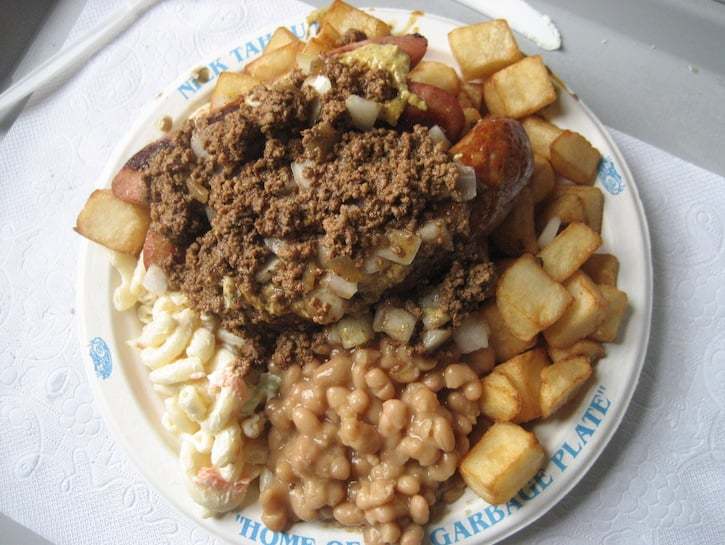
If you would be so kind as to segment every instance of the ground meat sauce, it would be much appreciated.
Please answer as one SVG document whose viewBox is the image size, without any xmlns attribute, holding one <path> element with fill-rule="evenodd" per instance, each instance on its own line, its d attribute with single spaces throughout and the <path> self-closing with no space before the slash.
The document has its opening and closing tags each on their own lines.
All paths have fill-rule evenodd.
<svg viewBox="0 0 725 545">
<path fill-rule="evenodd" d="M 163 264 L 173 287 L 187 292 L 196 308 L 219 315 L 225 327 L 237 332 L 249 327 L 265 330 L 303 329 L 330 322 L 328 303 L 310 298 L 328 269 L 358 284 L 358 291 L 346 305 L 346 310 L 358 310 L 384 296 L 426 284 L 447 273 L 453 254 L 469 262 L 483 259 L 464 244 L 470 237 L 469 204 L 457 201 L 458 168 L 448 153 L 421 126 L 402 133 L 383 125 L 365 133 L 353 129 L 344 99 L 353 94 L 379 103 L 392 99 L 397 92 L 388 72 L 326 59 L 318 71 L 330 80 L 332 89 L 320 98 L 311 86 L 303 84 L 305 77 L 299 71 L 272 86 L 258 86 L 241 102 L 187 122 L 149 162 L 145 172 L 150 186 L 152 229 L 170 240 L 179 250 Z M 387 235 L 394 231 L 414 233 L 429 220 L 441 220 L 446 236 L 434 244 L 423 243 L 410 267 L 388 261 L 373 275 L 364 273 L 366 260 L 388 242 Z M 300 164 L 307 188 L 297 187 L 291 164 Z M 476 276 L 485 292 L 493 277 Z M 452 306 L 464 313 L 471 305 L 451 302 Z M 469 293 L 456 284 L 449 294 Z"/>
</svg>

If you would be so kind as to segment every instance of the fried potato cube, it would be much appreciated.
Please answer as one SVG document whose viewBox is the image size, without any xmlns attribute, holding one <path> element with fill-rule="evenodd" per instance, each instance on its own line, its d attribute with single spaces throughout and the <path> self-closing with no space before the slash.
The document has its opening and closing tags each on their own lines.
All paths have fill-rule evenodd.
<svg viewBox="0 0 725 545">
<path fill-rule="evenodd" d="M 290 71 L 295 65 L 297 60 L 297 56 L 302 47 L 302 42 L 293 42 L 278 48 L 263 55 L 246 65 L 244 72 L 259 81 L 267 83 L 276 80 Z"/>
<path fill-rule="evenodd" d="M 534 153 L 538 154 L 550 161 L 550 147 L 552 142 L 557 139 L 563 131 L 555 125 L 537 116 L 530 116 L 522 120 L 522 124 L 530 140 Z"/>
<path fill-rule="evenodd" d="M 628 307 L 628 298 L 626 293 L 614 287 L 602 284 L 599 288 L 608 305 L 605 318 L 596 330 L 591 336 L 592 339 L 603 342 L 612 342 L 616 341 L 621 323 Z"/>
<path fill-rule="evenodd" d="M 311 38 L 304 44 L 297 56 L 297 65 L 306 73 L 311 73 L 313 64 L 318 60 L 322 54 L 335 48 L 341 43 L 341 36 L 333 26 L 328 23 L 323 23 L 320 28 L 317 35 Z"/>
<path fill-rule="evenodd" d="M 538 247 L 534 218 L 534 203 L 530 189 L 526 186 L 518 195 L 510 212 L 498 227 L 492 232 L 491 237 L 494 244 L 503 254 L 513 257 L 526 253 L 536 254 Z"/>
<path fill-rule="evenodd" d="M 592 374 L 592 367 L 590 361 L 584 357 L 576 357 L 558 361 L 546 367 L 541 370 L 541 388 L 540 395 L 542 415 L 545 419 L 558 411 L 579 389 L 589 378 Z"/>
<path fill-rule="evenodd" d="M 497 91 L 493 77 L 490 77 L 485 80 L 482 86 L 483 96 L 483 101 L 489 113 L 493 115 L 506 116 L 506 107 L 503 99 Z"/>
<path fill-rule="evenodd" d="M 297 43 L 301 41 L 295 34 L 285 27 L 278 27 L 273 33 L 263 52 L 265 54 L 279 48 L 291 43 Z"/>
<path fill-rule="evenodd" d="M 391 26 L 379 19 L 340 0 L 335 0 L 324 12 L 319 24 L 329 23 L 341 35 L 351 29 L 359 30 L 365 33 L 368 38 L 390 35 Z"/>
<path fill-rule="evenodd" d="M 492 504 L 504 503 L 510 499 L 532 478 L 545 462 L 546 456 L 543 448 L 534 434 L 516 424 L 508 423 L 494 423 L 471 449 L 461 462 L 460 473 L 465 482 L 469 486 L 486 501 Z"/>
<path fill-rule="evenodd" d="M 486 77 L 514 63 L 523 57 L 509 26 L 506 20 L 498 19 L 481 23 L 459 27 L 448 33 L 448 39 L 452 53 L 461 68 L 464 79 L 469 80 Z"/>
<path fill-rule="evenodd" d="M 537 55 L 525 58 L 493 74 L 484 84 L 484 96 L 488 109 L 492 114 L 518 118 L 525 117 L 534 113 L 555 101 L 557 95 L 541 56 Z"/>
<path fill-rule="evenodd" d="M 491 301 L 484 306 L 482 310 L 485 319 L 489 326 L 489 346 L 494 350 L 496 361 L 500 362 L 508 360 L 519 354 L 520 354 L 533 347 L 536 342 L 536 336 L 529 341 L 524 341 L 515 336 L 508 327 L 502 317 L 495 301 Z"/>
<path fill-rule="evenodd" d="M 462 84 L 462 91 L 468 98 L 472 106 L 473 107 L 480 111 L 482 106 L 483 98 L 483 94 L 482 87 L 480 83 L 471 82 L 467 82 Z"/>
<path fill-rule="evenodd" d="M 600 234 L 602 224 L 604 201 L 604 196 L 601 190 L 596 187 L 581 186 L 568 184 L 559 184 L 556 188 L 555 192 L 559 195 L 568 193 L 576 195 L 581 200 L 584 210 L 586 218 L 586 222 L 592 230 Z"/>
<path fill-rule="evenodd" d="M 498 365 L 491 374 L 501 373 L 507 377 L 512 385 L 518 391 L 522 405 L 519 414 L 515 417 L 515 421 L 520 423 L 532 420 L 541 416 L 541 410 L 539 398 L 540 386 L 540 371 L 550 363 L 544 348 L 535 348 Z"/>
<path fill-rule="evenodd" d="M 342 42 L 342 36 L 330 23 L 323 23 L 314 39 L 319 41 L 327 47 L 331 49 L 339 46 Z"/>
<path fill-rule="evenodd" d="M 561 282 L 567 279 L 585 263 L 601 245 L 602 241 L 600 236 L 584 223 L 575 222 L 570 224 L 561 232 L 546 246 L 540 251 L 538 257 L 542 260 L 543 268 L 554 280 Z"/>
<path fill-rule="evenodd" d="M 556 176 L 548 160 L 543 156 L 534 152 L 534 170 L 529 185 L 534 205 L 538 204 L 546 199 L 555 187 Z"/>
<path fill-rule="evenodd" d="M 536 225 L 539 232 L 553 217 L 558 217 L 561 221 L 561 225 L 567 225 L 573 223 L 586 223 L 587 217 L 583 201 L 575 194 L 569 193 L 555 195 L 546 202 L 542 204 L 542 209 L 536 219 Z"/>
<path fill-rule="evenodd" d="M 211 109 L 216 110 L 234 101 L 249 91 L 261 82 L 248 74 L 235 72 L 222 72 L 219 76 L 211 96 Z"/>
<path fill-rule="evenodd" d="M 580 340 L 596 332 L 608 316 L 608 302 L 600 288 L 585 274 L 577 271 L 564 285 L 574 300 L 559 320 L 543 332 L 544 336 L 549 346 L 560 348 L 568 347 Z"/>
<path fill-rule="evenodd" d="M 461 88 L 461 83 L 455 70 L 447 64 L 435 61 L 420 61 L 410 72 L 408 76 L 410 80 L 435 86 L 444 90 L 453 95 L 458 95 Z"/>
<path fill-rule="evenodd" d="M 555 323 L 564 314 L 573 298 L 564 287 L 553 280 L 541 267 L 532 255 L 524 254 L 513 263 L 501 276 L 497 285 L 496 296 L 497 306 L 507 326 L 516 337 L 526 341 L 533 339 L 538 333 Z"/>
<path fill-rule="evenodd" d="M 617 283 L 619 268 L 619 262 L 616 256 L 609 254 L 594 254 L 581 266 L 582 270 L 591 277 L 596 284 L 616 287 Z"/>
<path fill-rule="evenodd" d="M 579 184 L 593 185 L 596 176 L 599 163 L 602 157 L 600 152 L 590 144 L 585 137 L 576 132 L 565 130 L 550 145 L 550 159 L 555 172 Z"/>
<path fill-rule="evenodd" d="M 513 421 L 521 412 L 523 405 L 521 397 L 518 391 L 512 384 L 506 375 L 499 373 L 491 373 L 481 380 L 482 390 L 480 401 L 481 410 L 484 415 L 495 422 L 504 422 Z"/>
<path fill-rule="evenodd" d="M 138 255 L 142 248 L 150 220 L 148 208 L 123 201 L 114 196 L 110 189 L 96 190 L 91 194 L 77 218 L 75 229 L 81 235 L 108 248 L 125 254 Z"/>
<path fill-rule="evenodd" d="M 606 352 L 604 347 L 601 343 L 587 339 L 583 339 L 568 347 L 564 348 L 548 347 L 548 353 L 551 360 L 555 362 L 580 356 L 586 357 L 592 364 L 606 356 Z"/>
</svg>

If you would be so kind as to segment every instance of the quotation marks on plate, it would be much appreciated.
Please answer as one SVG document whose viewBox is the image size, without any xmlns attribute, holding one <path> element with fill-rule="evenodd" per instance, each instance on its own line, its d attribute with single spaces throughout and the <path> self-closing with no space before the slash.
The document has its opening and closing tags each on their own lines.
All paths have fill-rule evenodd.
<svg viewBox="0 0 725 545">
<path fill-rule="evenodd" d="M 101 337 L 94 337 L 89 344 L 89 354 L 93 362 L 95 373 L 101 379 L 107 379 L 110 377 L 112 370 L 112 365 L 111 354 L 107 344 Z"/>
<path fill-rule="evenodd" d="M 598 170 L 598 177 L 606 190 L 613 195 L 618 195 L 624 191 L 624 182 L 621 175 L 616 168 L 611 158 L 607 156 L 603 158 L 600 162 Z"/>
</svg>

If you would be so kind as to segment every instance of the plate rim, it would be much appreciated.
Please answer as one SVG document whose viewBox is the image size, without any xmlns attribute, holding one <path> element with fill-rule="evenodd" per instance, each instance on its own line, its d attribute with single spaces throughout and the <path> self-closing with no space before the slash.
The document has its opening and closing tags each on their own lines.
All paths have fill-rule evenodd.
<svg viewBox="0 0 725 545">
<path fill-rule="evenodd" d="M 644 287 L 643 333 L 638 342 L 635 364 L 636 378 L 628 383 L 619 397 L 624 408 L 617 412 L 584 460 L 577 465 L 576 472 L 548 498 L 548 502 L 539 502 L 528 511 L 526 517 L 514 522 L 494 536 L 472 536 L 469 544 L 497 543 L 532 525 L 562 501 L 588 474 L 620 428 L 622 421 L 631 408 L 631 403 L 641 378 L 650 344 L 654 296 L 652 247 L 648 221 L 635 179 L 624 157 L 608 129 L 588 106 L 566 83 L 562 82 L 561 89 L 577 101 L 588 118 L 597 128 L 611 150 L 632 194 L 640 228 L 639 233 L 646 252 L 644 262 L 645 283 Z M 87 379 L 93 393 L 94 401 L 114 441 L 120 444 L 136 469 L 153 487 L 156 493 L 173 505 L 175 509 L 190 521 L 202 527 L 224 542 L 231 542 L 221 529 L 189 511 L 182 501 L 164 491 L 164 485 L 169 481 L 151 470 L 132 446 L 109 405 L 94 371 L 93 363 L 87 349 L 89 326 L 86 311 L 89 253 L 92 243 L 82 238 L 77 266 L 76 305 L 78 312 L 80 346 Z M 133 142 L 137 134 L 148 125 L 154 109 L 176 92 L 176 88 L 201 63 L 197 62 L 180 72 L 178 77 L 163 85 L 163 89 L 139 109 L 135 121 L 114 147 L 93 188 L 109 188 L 113 165 L 124 158 L 124 152 Z M 253 34 L 262 35 L 284 25 L 299 24 L 300 17 L 291 17 L 241 35 L 237 41 L 242 42 Z M 414 11 L 400 8 L 362 8 L 376 13 L 410 17 Z M 446 25 L 461 26 L 465 23 L 427 11 L 421 16 Z M 192 99 L 191 104 L 208 95 L 209 90 Z"/>
</svg>

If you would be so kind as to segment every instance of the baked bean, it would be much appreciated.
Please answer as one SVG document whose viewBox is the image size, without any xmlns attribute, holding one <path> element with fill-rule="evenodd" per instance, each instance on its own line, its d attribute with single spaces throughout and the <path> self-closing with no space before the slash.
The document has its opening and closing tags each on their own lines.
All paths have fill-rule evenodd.
<svg viewBox="0 0 725 545">
<path fill-rule="evenodd" d="M 381 341 L 380 350 L 358 349 L 352 352 L 337 349 L 324 364 L 311 362 L 302 367 L 295 365 L 282 372 L 282 387 L 278 396 L 267 403 L 266 411 L 270 426 L 267 441 L 272 481 L 262 493 L 263 521 L 279 532 L 295 520 L 330 519 L 346 526 L 362 526 L 366 545 L 420 545 L 424 536 L 422 526 L 428 522 L 432 506 L 441 496 L 454 497 L 453 487 L 447 485 L 455 473 L 458 460 L 469 450 L 467 436 L 479 416 L 480 382 L 473 365 L 457 363 L 438 368 L 436 358 L 421 358 L 409 347 Z M 436 394 L 448 388 L 443 405 Z"/>
<path fill-rule="evenodd" d="M 482 394 L 482 385 L 479 380 L 475 380 L 466 384 L 463 389 L 464 395 L 469 401 L 475 401 L 479 400 Z"/>
<path fill-rule="evenodd" d="M 424 536 L 424 532 L 422 527 L 416 524 L 412 524 L 408 526 L 402 534 L 400 540 L 400 545 L 421 545 Z"/>
<path fill-rule="evenodd" d="M 429 507 L 428 503 L 424 497 L 420 495 L 415 495 L 410 498 L 409 506 L 411 519 L 417 524 L 423 525 L 427 523 L 430 515 Z"/>
<path fill-rule="evenodd" d="M 372 522 L 385 523 L 393 522 L 397 516 L 397 509 L 391 504 L 387 504 L 367 510 L 365 511 L 366 519 Z"/>
<path fill-rule="evenodd" d="M 435 481 L 442 482 L 448 479 L 455 473 L 458 462 L 458 456 L 454 453 L 446 452 L 440 458 L 438 462 L 428 467 L 428 476 Z"/>
<path fill-rule="evenodd" d="M 433 437 L 436 443 L 444 452 L 449 452 L 455 449 L 455 436 L 451 424 L 443 417 L 439 416 L 435 418 L 433 425 Z"/>
<path fill-rule="evenodd" d="M 391 522 L 380 525 L 380 536 L 383 542 L 387 544 L 397 544 L 398 541 L 401 535 L 401 531 L 399 526 L 395 522 Z"/>
<path fill-rule="evenodd" d="M 340 480 L 345 480 L 349 478 L 351 471 L 351 466 L 349 461 L 345 457 L 343 453 L 338 456 L 333 457 L 329 464 L 329 473 L 332 478 Z"/>
<path fill-rule="evenodd" d="M 330 388 L 326 392 L 326 399 L 328 404 L 331 408 L 336 409 L 342 406 L 346 401 L 350 393 L 349 389 L 339 386 L 335 386 Z"/>
<path fill-rule="evenodd" d="M 312 411 L 303 407 L 296 407 L 293 411 L 292 415 L 293 421 L 297 429 L 303 434 L 313 436 L 319 432 L 320 428 L 320 422 Z"/>
<path fill-rule="evenodd" d="M 401 401 L 396 399 L 386 400 L 382 405 L 382 416 L 389 422 L 393 429 L 402 430 L 407 425 L 409 417 L 409 413 L 407 405 Z"/>
<path fill-rule="evenodd" d="M 319 367 L 314 372 L 314 382 L 322 386 L 340 386 L 346 384 L 349 377 L 351 362 L 348 358 L 338 355 Z"/>
<path fill-rule="evenodd" d="M 347 401 L 348 405 L 354 413 L 359 414 L 363 413 L 369 405 L 370 401 L 369 397 L 363 390 L 357 389 L 349 394 Z"/>
<path fill-rule="evenodd" d="M 351 502 L 342 502 L 333 509 L 333 517 L 341 524 L 345 526 L 358 526 L 364 521 L 364 512 Z"/>
<path fill-rule="evenodd" d="M 430 371 L 424 375 L 422 379 L 422 383 L 430 390 L 434 392 L 438 392 L 445 387 L 445 382 L 442 373 L 439 371 Z"/>
<path fill-rule="evenodd" d="M 405 474 L 398 478 L 396 485 L 396 489 L 401 493 L 405 495 L 411 496 L 417 494 L 420 489 L 420 485 L 419 480 L 414 476 L 409 474 Z"/>
</svg>

